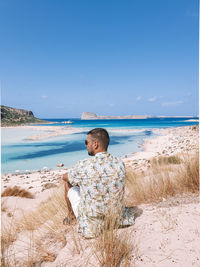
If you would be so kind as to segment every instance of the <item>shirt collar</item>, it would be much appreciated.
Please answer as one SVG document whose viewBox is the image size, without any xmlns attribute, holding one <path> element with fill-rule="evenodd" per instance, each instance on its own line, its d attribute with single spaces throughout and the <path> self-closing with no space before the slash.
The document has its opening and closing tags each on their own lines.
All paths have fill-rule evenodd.
<svg viewBox="0 0 200 267">
<path fill-rule="evenodd" d="M 96 153 L 95 157 L 100 157 L 109 155 L 109 152 L 105 151 L 107 152 L 100 152 Z"/>
</svg>

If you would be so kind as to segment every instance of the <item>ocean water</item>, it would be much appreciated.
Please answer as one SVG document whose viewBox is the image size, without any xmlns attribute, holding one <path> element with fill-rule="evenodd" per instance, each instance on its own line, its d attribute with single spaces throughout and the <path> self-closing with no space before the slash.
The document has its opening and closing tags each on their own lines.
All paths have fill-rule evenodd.
<svg viewBox="0 0 200 267">
<path fill-rule="evenodd" d="M 158 128 L 175 127 L 193 125 L 197 125 L 198 122 L 191 121 L 187 118 L 173 118 L 132 120 L 83 120 L 71 118 L 66 119 L 47 119 L 50 123 L 44 126 L 60 126 L 76 128 L 80 128 L 83 130 L 79 133 L 71 134 L 34 141 L 26 140 L 27 136 L 38 135 L 38 131 L 32 129 L 18 128 L 5 128 L 1 130 L 2 140 L 1 169 L 2 173 L 13 173 L 17 170 L 23 172 L 27 170 L 34 171 L 47 167 L 50 169 L 56 169 L 57 163 L 64 163 L 65 167 L 69 167 L 75 164 L 79 160 L 84 159 L 89 157 L 84 142 L 87 137 L 87 132 L 91 129 L 98 127 L 107 129 L 110 135 L 110 143 L 108 151 L 114 155 L 122 157 L 141 150 L 145 139 L 154 137 L 156 135 L 152 133 L 152 128 Z M 73 124 L 69 125 L 62 124 L 62 121 L 66 121 L 70 120 L 74 122 Z"/>
<path fill-rule="evenodd" d="M 195 120 L 199 119 L 196 117 L 192 117 L 194 118 L 155 118 L 141 119 L 137 119 L 129 120 L 131 119 L 113 120 L 81 120 L 76 118 L 56 119 L 42 119 L 51 122 L 50 126 L 54 125 L 57 126 L 62 126 L 66 125 L 61 123 L 64 121 L 68 121 L 69 120 L 75 123 L 73 124 L 69 124 L 74 127 L 87 128 L 93 128 L 98 127 L 107 128 L 132 129 L 139 129 L 160 128 L 175 127 L 184 126 L 198 124 L 198 122 L 194 122 L 189 120 Z"/>
</svg>

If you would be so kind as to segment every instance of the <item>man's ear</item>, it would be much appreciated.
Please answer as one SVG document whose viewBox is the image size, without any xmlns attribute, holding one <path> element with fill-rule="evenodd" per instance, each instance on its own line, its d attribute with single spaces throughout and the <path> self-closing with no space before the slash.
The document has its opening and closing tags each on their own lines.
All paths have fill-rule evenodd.
<svg viewBox="0 0 200 267">
<path fill-rule="evenodd" d="M 94 141 L 94 147 L 96 150 L 99 146 L 99 143 L 96 141 Z"/>
</svg>

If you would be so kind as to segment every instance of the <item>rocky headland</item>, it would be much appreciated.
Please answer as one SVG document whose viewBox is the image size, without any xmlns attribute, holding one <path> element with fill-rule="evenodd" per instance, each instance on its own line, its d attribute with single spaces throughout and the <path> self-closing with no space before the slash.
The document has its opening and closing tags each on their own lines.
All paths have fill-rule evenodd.
<svg viewBox="0 0 200 267">
<path fill-rule="evenodd" d="M 28 124 L 33 123 L 46 123 L 46 122 L 35 117 L 34 116 L 33 112 L 28 110 L 14 108 L 1 105 L 1 126 L 5 127 L 10 126 L 16 126 Z"/>
</svg>

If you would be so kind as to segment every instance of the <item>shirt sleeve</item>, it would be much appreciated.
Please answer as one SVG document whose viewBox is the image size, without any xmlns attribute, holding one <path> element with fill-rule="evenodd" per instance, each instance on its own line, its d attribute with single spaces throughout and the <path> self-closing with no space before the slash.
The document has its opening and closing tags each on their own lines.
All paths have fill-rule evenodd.
<svg viewBox="0 0 200 267">
<path fill-rule="evenodd" d="M 69 183 L 73 186 L 78 186 L 76 185 L 80 186 L 81 183 L 84 176 L 84 165 L 83 161 L 79 161 L 76 165 L 68 170 L 68 179 Z"/>
</svg>

